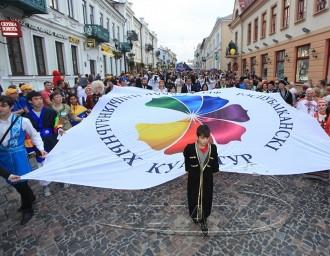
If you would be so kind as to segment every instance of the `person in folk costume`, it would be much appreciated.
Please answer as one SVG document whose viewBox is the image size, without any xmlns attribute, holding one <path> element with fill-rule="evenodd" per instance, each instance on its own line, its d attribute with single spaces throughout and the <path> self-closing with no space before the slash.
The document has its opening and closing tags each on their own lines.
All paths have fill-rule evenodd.
<svg viewBox="0 0 330 256">
<path fill-rule="evenodd" d="M 314 113 L 314 116 L 320 125 L 324 130 L 330 138 L 330 117 L 328 109 L 327 111 L 328 106 L 328 102 L 324 99 L 319 99 L 317 103 L 318 111 Z M 305 174 L 304 177 L 308 178 L 321 180 L 327 182 L 329 182 L 329 170 L 325 170 L 327 171 L 322 171 L 310 173 Z"/>
<path fill-rule="evenodd" d="M 188 174 L 187 194 L 188 198 L 189 213 L 195 224 L 200 223 L 202 231 L 207 234 L 208 230 L 207 223 L 207 219 L 211 213 L 213 189 L 213 173 L 218 172 L 219 170 L 219 165 L 217 149 L 215 144 L 210 143 L 210 128 L 206 125 L 202 125 L 197 128 L 197 139 L 195 143 L 187 145 L 184 150 L 185 169 Z"/>
<path fill-rule="evenodd" d="M 32 170 L 24 144 L 26 134 L 30 135 L 31 139 L 38 149 L 42 157 L 46 157 L 46 153 L 44 150 L 43 142 L 39 134 L 33 127 L 29 119 L 17 115 L 12 112 L 14 104 L 13 100 L 7 96 L 0 96 L 0 175 L 5 178 L 7 178 L 9 183 L 17 190 L 21 197 L 21 206 L 18 210 L 22 212 L 21 224 L 24 225 L 33 217 L 33 211 L 32 204 L 35 200 L 35 197 L 27 181 L 20 181 L 19 175 L 20 176 L 30 172 Z"/>
<path fill-rule="evenodd" d="M 34 128 L 39 132 L 42 139 L 44 143 L 45 151 L 50 152 L 54 148 L 58 141 L 57 138 L 58 134 L 63 135 L 64 132 L 62 128 L 59 123 L 59 119 L 56 111 L 50 108 L 44 107 L 43 100 L 40 92 L 33 91 L 27 94 L 27 101 L 31 104 L 31 108 L 27 116 L 27 117 L 31 122 Z M 47 196 L 51 195 L 50 191 L 49 182 L 40 182 L 43 187 L 44 195 Z M 37 155 L 37 161 L 41 166 L 44 159 L 40 157 L 39 150 L 33 148 Z"/>
</svg>

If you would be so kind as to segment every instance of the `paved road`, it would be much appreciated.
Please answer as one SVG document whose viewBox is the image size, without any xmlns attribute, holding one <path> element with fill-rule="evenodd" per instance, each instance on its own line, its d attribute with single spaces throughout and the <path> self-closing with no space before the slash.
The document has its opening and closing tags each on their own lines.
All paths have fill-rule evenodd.
<svg viewBox="0 0 330 256">
<path fill-rule="evenodd" d="M 18 196 L 12 188 L 0 180 L 0 255 L 206 255 L 316 255 L 330 256 L 330 238 L 329 187 L 327 183 L 308 180 L 299 175 L 283 177 L 245 175 L 229 173 L 220 173 L 215 176 L 214 206 L 209 222 L 210 236 L 205 239 L 201 236 L 198 226 L 192 223 L 188 217 L 186 201 L 186 176 L 152 189 L 136 191 L 126 191 L 86 187 L 74 185 L 64 189 L 57 183 L 52 184 L 53 195 L 47 198 L 42 195 L 41 187 L 35 182 L 31 182 L 37 197 L 34 218 L 25 226 L 19 226 L 20 215 L 15 211 L 19 206 Z"/>
</svg>

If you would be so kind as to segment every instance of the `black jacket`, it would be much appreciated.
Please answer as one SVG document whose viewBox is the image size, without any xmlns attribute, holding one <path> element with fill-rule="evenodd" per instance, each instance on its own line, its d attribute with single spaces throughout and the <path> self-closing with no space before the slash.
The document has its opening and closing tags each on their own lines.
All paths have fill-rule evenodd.
<svg viewBox="0 0 330 256">
<path fill-rule="evenodd" d="M 145 87 L 141 84 L 142 85 L 137 84 L 136 87 L 138 88 L 142 88 L 150 90 L 152 90 L 152 87 L 150 85 L 146 85 L 146 87 Z"/>
<path fill-rule="evenodd" d="M 195 143 L 191 144 L 189 144 L 185 147 L 184 151 L 185 167 L 186 172 L 190 172 L 199 177 L 200 171 L 200 165 L 198 160 L 197 153 L 195 147 Z M 204 173 L 208 173 L 208 172 L 212 173 L 220 171 L 219 170 L 219 162 L 218 157 L 217 148 L 215 144 L 210 144 L 211 146 L 211 152 L 209 160 L 207 165 L 204 171 Z"/>
<path fill-rule="evenodd" d="M 194 92 L 199 92 L 201 89 L 201 87 L 199 83 L 197 84 L 192 84 L 191 87 L 191 91 Z M 181 93 L 188 93 L 188 89 L 186 84 L 184 84 L 181 89 Z"/>
</svg>

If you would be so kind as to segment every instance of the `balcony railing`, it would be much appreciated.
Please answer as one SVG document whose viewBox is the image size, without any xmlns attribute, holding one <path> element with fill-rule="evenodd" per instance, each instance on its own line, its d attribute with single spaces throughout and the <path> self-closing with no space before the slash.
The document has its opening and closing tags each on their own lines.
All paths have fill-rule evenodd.
<svg viewBox="0 0 330 256">
<path fill-rule="evenodd" d="M 101 26 L 100 25 L 92 24 L 85 24 L 84 30 L 85 34 L 89 37 L 94 38 L 99 42 L 109 42 L 109 31 Z"/>
<path fill-rule="evenodd" d="M 128 31 L 127 32 L 127 40 L 132 41 L 138 41 L 138 35 L 134 30 L 130 30 Z"/>
<path fill-rule="evenodd" d="M 48 13 L 47 10 L 46 0 L 4 0 L 0 2 L 3 2 L 4 4 L 8 4 L 16 7 L 22 10 L 24 13 L 29 15 L 34 14 L 46 14 Z"/>
</svg>

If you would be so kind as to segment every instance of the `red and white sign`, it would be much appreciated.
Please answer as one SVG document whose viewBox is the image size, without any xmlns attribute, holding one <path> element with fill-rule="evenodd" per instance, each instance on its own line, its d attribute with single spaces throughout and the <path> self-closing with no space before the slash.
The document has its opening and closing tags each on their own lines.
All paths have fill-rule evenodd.
<svg viewBox="0 0 330 256">
<path fill-rule="evenodd" d="M 22 37 L 22 34 L 21 27 L 20 23 L 16 21 L 6 20 L 1 20 L 0 23 L 0 28 L 3 36 L 8 37 Z"/>
</svg>

